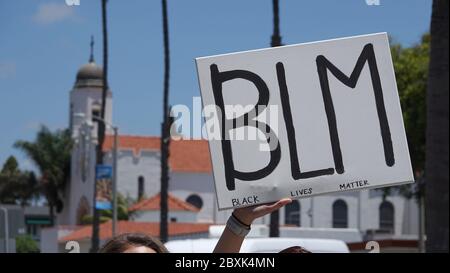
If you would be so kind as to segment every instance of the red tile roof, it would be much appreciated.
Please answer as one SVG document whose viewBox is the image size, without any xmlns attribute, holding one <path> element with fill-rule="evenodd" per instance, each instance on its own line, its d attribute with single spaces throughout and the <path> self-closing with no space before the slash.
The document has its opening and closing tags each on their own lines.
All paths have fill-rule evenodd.
<svg viewBox="0 0 450 273">
<path fill-rule="evenodd" d="M 123 150 L 131 150 L 137 155 L 143 150 L 149 150 L 158 151 L 160 148 L 160 137 L 142 136 L 119 135 L 118 140 L 119 148 Z M 103 150 L 106 151 L 112 150 L 114 142 L 114 137 L 111 135 L 106 135 L 103 145 Z"/>
<path fill-rule="evenodd" d="M 150 198 L 141 201 L 135 204 L 129 208 L 129 211 L 135 211 L 160 210 L 160 192 L 158 194 Z M 168 197 L 168 207 L 169 211 L 185 211 L 198 212 L 199 210 L 198 208 L 184 201 L 173 196 L 169 192 Z"/>
<path fill-rule="evenodd" d="M 212 171 L 208 142 L 205 140 L 171 140 L 170 148 L 169 165 L 172 171 L 179 172 L 211 173 Z M 140 136 L 120 135 L 118 139 L 119 146 L 121 150 L 132 150 L 136 156 L 143 150 L 158 151 L 160 150 L 160 137 L 144 136 Z M 113 136 L 107 135 L 104 142 L 103 151 L 110 151 L 113 146 Z"/>
<path fill-rule="evenodd" d="M 119 221 L 117 225 L 117 234 L 126 233 L 142 233 L 156 237 L 159 237 L 159 229 L 160 225 L 159 222 L 141 222 L 123 221 Z M 168 228 L 168 232 L 169 236 L 178 236 L 209 232 L 209 226 L 212 224 L 202 223 L 169 223 Z M 59 239 L 60 242 L 73 241 L 71 240 L 78 241 L 90 239 L 92 234 L 92 225 L 87 225 Z M 109 221 L 100 225 L 100 232 L 99 236 L 101 240 L 106 240 L 112 237 L 112 222 Z"/>
</svg>

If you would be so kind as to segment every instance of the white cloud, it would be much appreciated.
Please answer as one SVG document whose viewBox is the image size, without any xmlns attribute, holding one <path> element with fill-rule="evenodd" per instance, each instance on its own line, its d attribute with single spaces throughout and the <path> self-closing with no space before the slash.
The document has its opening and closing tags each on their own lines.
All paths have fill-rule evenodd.
<svg viewBox="0 0 450 273">
<path fill-rule="evenodd" d="M 38 8 L 37 12 L 34 14 L 33 19 L 36 22 L 42 24 L 49 24 L 62 21 L 68 19 L 74 18 L 75 13 L 74 12 L 74 7 L 71 7 L 65 4 L 62 0 L 61 3 L 49 3 L 41 4 Z"/>
<path fill-rule="evenodd" d="M 27 123 L 26 123 L 24 127 L 25 130 L 30 131 L 36 131 L 41 127 L 42 123 L 40 122 L 35 121 L 31 121 Z"/>
<path fill-rule="evenodd" d="M 1 62 L 0 60 L 0 79 L 6 79 L 14 77 L 16 74 L 16 64 L 13 62 Z"/>
</svg>

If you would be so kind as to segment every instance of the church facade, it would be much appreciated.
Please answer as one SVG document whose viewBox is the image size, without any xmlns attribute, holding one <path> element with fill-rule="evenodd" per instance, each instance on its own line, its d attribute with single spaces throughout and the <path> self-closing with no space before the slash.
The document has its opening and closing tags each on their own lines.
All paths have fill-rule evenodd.
<svg viewBox="0 0 450 273">
<path fill-rule="evenodd" d="M 384 198 L 382 192 L 374 190 L 341 193 L 296 200 L 280 211 L 280 225 L 313 228 L 356 228 L 363 234 L 371 232 L 387 234 L 399 237 L 417 237 L 418 229 L 418 209 L 415 200 L 407 199 L 399 194 L 393 194 Z M 101 104 L 102 80 L 102 69 L 95 63 L 91 55 L 90 61 L 79 69 L 74 86 L 70 92 L 69 115 L 69 124 L 74 142 L 71 166 L 71 180 L 65 192 L 64 210 L 58 217 L 58 225 L 77 225 L 81 223 L 84 216 L 92 214 L 95 170 L 95 150 L 97 139 L 96 123 L 92 116 L 99 116 Z M 232 211 L 217 211 L 213 177 L 207 140 L 171 140 L 169 165 L 170 169 L 169 191 L 171 195 L 190 204 L 198 209 L 196 217 L 186 218 L 198 222 L 224 224 Z M 157 195 L 160 190 L 160 138 L 152 136 L 119 135 L 118 167 L 118 192 L 132 200 L 139 200 Z M 113 132 L 107 127 L 107 134 L 103 147 L 105 164 L 112 164 Z M 107 94 L 105 120 L 112 124 L 113 108 L 113 94 L 110 89 Z M 257 221 L 261 224 L 269 224 L 269 216 Z M 170 221 L 190 221 L 174 218 Z"/>
</svg>

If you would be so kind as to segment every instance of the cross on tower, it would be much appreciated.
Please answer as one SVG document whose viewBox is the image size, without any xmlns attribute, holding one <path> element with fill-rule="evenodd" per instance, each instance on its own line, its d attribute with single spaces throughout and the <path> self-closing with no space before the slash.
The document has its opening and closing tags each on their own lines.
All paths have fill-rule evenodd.
<svg viewBox="0 0 450 273">
<path fill-rule="evenodd" d="M 90 50 L 90 57 L 89 61 L 90 63 L 94 62 L 93 47 L 94 49 L 94 39 L 93 35 L 91 35 Z"/>
</svg>

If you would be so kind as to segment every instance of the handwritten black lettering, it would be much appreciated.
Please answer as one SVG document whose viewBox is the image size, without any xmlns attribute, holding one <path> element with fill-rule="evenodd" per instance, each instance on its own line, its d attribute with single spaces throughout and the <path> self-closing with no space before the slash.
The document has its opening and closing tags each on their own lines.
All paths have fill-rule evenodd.
<svg viewBox="0 0 450 273">
<path fill-rule="evenodd" d="M 370 43 L 365 45 L 350 76 L 347 76 L 332 63 L 321 54 L 316 59 L 317 69 L 319 77 L 328 123 L 333 155 L 336 171 L 340 174 L 344 173 L 344 168 L 337 126 L 336 115 L 330 90 L 327 69 L 341 82 L 351 88 L 355 88 L 366 61 L 369 67 L 375 99 L 376 106 L 383 145 L 386 165 L 392 167 L 395 163 L 393 148 L 390 130 L 385 107 L 381 82 L 376 62 L 376 58 L 372 43 Z"/>
<path fill-rule="evenodd" d="M 276 135 L 273 132 L 270 126 L 260 121 L 258 125 L 252 124 L 248 124 L 247 120 L 256 118 L 257 113 L 260 113 L 263 109 L 267 107 L 270 97 L 270 93 L 266 83 L 256 74 L 252 72 L 244 70 L 234 70 L 219 72 L 218 68 L 216 64 L 211 64 L 210 69 L 214 98 L 216 104 L 222 112 L 221 122 L 222 134 L 221 142 L 224 160 L 226 184 L 228 190 L 235 190 L 235 179 L 249 181 L 261 179 L 269 175 L 276 168 L 280 161 L 281 155 L 280 145 Z M 266 136 L 267 142 L 276 141 L 276 148 L 270 150 L 270 161 L 264 168 L 251 172 L 243 172 L 236 170 L 233 161 L 231 143 L 228 137 L 229 131 L 224 128 L 236 128 L 236 124 L 242 124 L 245 126 L 252 126 L 258 129 L 262 123 L 266 130 L 260 131 Z M 259 94 L 258 101 L 254 108 L 245 114 L 237 118 L 229 119 L 225 118 L 225 109 L 222 91 L 222 85 L 224 82 L 239 78 L 252 82 L 255 86 Z M 225 126 L 227 122 L 232 122 L 232 127 Z M 255 111 L 257 106 L 259 110 Z"/>
<path fill-rule="evenodd" d="M 311 171 L 303 172 L 300 170 L 300 166 L 299 157 L 297 151 L 296 141 L 298 141 L 298 137 L 296 138 L 295 130 L 293 124 L 289 98 L 289 94 L 286 82 L 286 78 L 283 63 L 278 62 L 276 66 L 279 86 L 280 90 L 280 95 L 284 119 L 287 132 L 288 141 L 290 152 L 291 171 L 292 177 L 296 180 L 304 178 L 308 178 L 326 175 L 331 175 L 335 172 L 333 168 L 322 169 Z"/>
</svg>

